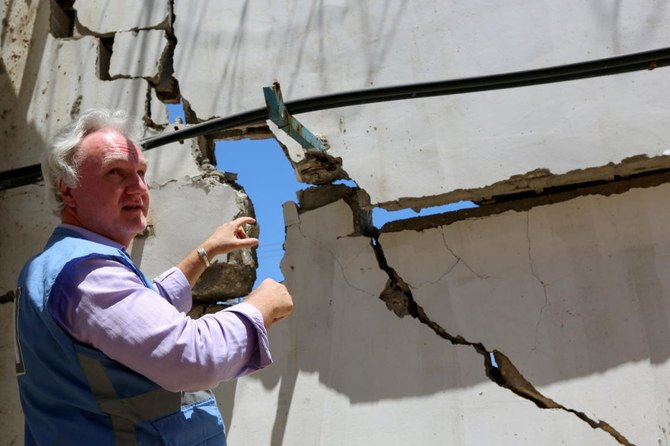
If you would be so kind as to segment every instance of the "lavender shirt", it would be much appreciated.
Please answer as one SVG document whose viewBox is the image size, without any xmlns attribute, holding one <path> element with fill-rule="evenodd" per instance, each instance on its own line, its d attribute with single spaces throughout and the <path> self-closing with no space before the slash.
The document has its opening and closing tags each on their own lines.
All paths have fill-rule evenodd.
<svg viewBox="0 0 670 446">
<path fill-rule="evenodd" d="M 55 283 L 48 304 L 48 311 L 63 329 L 78 341 L 93 346 L 112 358 L 150 379 L 169 391 L 195 391 L 215 387 L 220 381 L 232 379 L 265 367 L 272 362 L 266 330 L 260 313 L 253 305 L 241 303 L 223 311 L 193 319 L 186 315 L 192 305 L 192 295 L 188 280 L 178 268 L 173 267 L 154 280 L 157 292 L 147 288 L 133 272 L 119 262 L 102 259 L 87 259 L 76 263 L 68 280 Z M 88 240 L 119 248 L 123 246 L 93 232 L 71 225 L 60 225 L 78 233 Z"/>
</svg>

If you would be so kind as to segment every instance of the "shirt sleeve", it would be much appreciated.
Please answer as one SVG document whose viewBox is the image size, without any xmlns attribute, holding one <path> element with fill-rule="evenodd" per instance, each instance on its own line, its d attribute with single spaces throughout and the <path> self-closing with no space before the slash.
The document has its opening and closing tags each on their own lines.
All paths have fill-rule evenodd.
<svg viewBox="0 0 670 446">
<path fill-rule="evenodd" d="M 153 282 L 161 296 L 166 299 L 181 312 L 186 313 L 192 309 L 192 292 L 188 280 L 180 269 L 176 267 L 173 267 L 168 270 L 153 280 Z"/>
<path fill-rule="evenodd" d="M 161 298 L 162 293 L 170 294 L 173 283 L 162 275 L 158 283 L 159 294 L 143 285 L 140 279 L 121 263 L 106 259 L 90 258 L 67 265 L 57 279 L 49 298 L 48 310 L 61 327 L 77 340 L 101 350 L 106 355 L 145 376 L 169 391 L 194 391 L 215 387 L 220 381 L 232 379 L 262 368 L 272 363 L 267 335 L 260 313 L 251 305 L 242 303 L 223 311 L 193 319 L 172 304 L 174 298 L 182 306 L 180 297 Z"/>
</svg>

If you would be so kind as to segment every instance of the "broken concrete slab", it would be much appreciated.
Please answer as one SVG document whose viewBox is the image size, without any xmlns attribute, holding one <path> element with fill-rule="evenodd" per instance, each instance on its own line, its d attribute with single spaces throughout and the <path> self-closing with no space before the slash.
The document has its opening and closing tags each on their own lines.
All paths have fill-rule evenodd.
<svg viewBox="0 0 670 446">
<path fill-rule="evenodd" d="M 659 272 L 669 268 L 668 259 L 655 248 L 665 244 L 670 213 L 656 205 L 670 192 L 670 187 L 666 184 L 608 196 L 590 195 L 521 212 L 509 211 L 499 215 L 455 222 L 449 225 L 420 231 L 384 232 L 379 238 L 388 262 L 409 285 L 413 296 L 431 318 L 450 332 L 506 354 L 517 368 L 541 393 L 566 407 L 581 411 L 594 420 L 604 420 L 631 442 L 637 444 L 653 444 L 663 434 L 659 430 L 670 411 L 667 401 L 659 401 L 656 395 L 668 393 L 668 382 L 654 378 L 660 373 L 668 373 L 670 353 L 666 345 L 668 297 L 662 290 L 670 285 Z"/>
<path fill-rule="evenodd" d="M 170 0 L 148 0 L 140 2 L 129 0 L 78 0 L 73 3 L 77 16 L 78 25 L 82 34 L 90 34 L 102 36 L 109 36 L 117 32 L 152 28 L 169 29 L 170 23 Z"/>
<path fill-rule="evenodd" d="M 253 216 L 253 210 L 245 193 L 241 190 L 224 183 L 214 173 L 203 176 L 171 181 L 151 189 L 152 201 L 148 220 L 149 228 L 143 235 L 136 238 L 130 251 L 133 259 L 148 277 L 154 277 L 177 264 L 181 259 L 209 236 L 218 226 L 239 216 L 246 215 Z M 194 298 L 210 302 L 215 302 L 247 295 L 255 281 L 256 257 L 250 248 L 215 259 L 214 264 L 200 280 L 193 291 Z M 250 236 L 254 236 L 256 229 L 249 228 Z"/>
<path fill-rule="evenodd" d="M 297 142 L 270 120 L 267 120 L 267 126 L 283 148 L 287 156 L 292 162 L 298 180 L 306 183 L 319 185 L 331 183 L 337 180 L 349 178 L 347 174 L 342 168 L 342 158 L 333 158 L 330 154 L 314 149 L 305 149 Z"/>
<path fill-rule="evenodd" d="M 272 367 L 238 381 L 233 396 L 216 389 L 223 406 L 234 406 L 234 417 L 229 421 L 231 442 L 241 438 L 255 444 L 449 444 L 482 444 L 494 437 L 499 444 L 550 444 L 561 441 L 578 444 L 609 444 L 612 439 L 605 432 L 593 429 L 569 413 L 558 411 L 541 411 L 531 403 L 498 386 L 485 376 L 482 357 L 470 348 L 456 347 L 436 336 L 423 325 L 409 318 L 400 319 L 388 311 L 377 297 L 388 277 L 377 266 L 369 238 L 346 236 L 354 230 L 352 211 L 340 200 L 316 209 L 298 212 L 293 203 L 286 203 L 287 251 L 281 267 L 296 305 L 294 315 L 269 333 L 275 362 Z M 278 401 L 276 407 L 262 402 Z"/>
<path fill-rule="evenodd" d="M 189 180 L 193 178 L 201 176 L 203 173 L 194 159 L 194 153 L 198 150 L 196 141 L 192 139 L 182 143 L 178 142 L 173 143 L 143 152 L 148 162 L 147 176 L 146 174 L 147 183 L 151 189 L 157 189 L 171 182 L 178 180 Z"/>
<path fill-rule="evenodd" d="M 168 46 L 167 36 L 165 30 L 147 30 L 143 31 L 133 31 L 119 32 L 115 34 L 109 69 L 110 78 L 135 78 L 142 77 L 153 81 L 157 80 L 162 70 L 162 66 L 165 62 L 166 53 Z"/>
<path fill-rule="evenodd" d="M 167 107 L 157 96 L 155 88 L 151 88 L 150 91 L 148 101 L 148 112 L 146 117 L 148 122 L 148 127 L 159 128 L 164 128 L 168 126 L 169 122 L 169 117 Z"/>
</svg>

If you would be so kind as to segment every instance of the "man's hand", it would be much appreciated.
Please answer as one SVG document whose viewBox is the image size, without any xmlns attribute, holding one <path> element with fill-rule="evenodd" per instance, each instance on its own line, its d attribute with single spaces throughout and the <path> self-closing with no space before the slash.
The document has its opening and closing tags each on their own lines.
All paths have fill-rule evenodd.
<svg viewBox="0 0 670 446">
<path fill-rule="evenodd" d="M 225 223 L 217 228 L 199 247 L 205 250 L 208 259 L 212 260 L 217 256 L 223 254 L 239 249 L 258 245 L 258 239 L 254 238 L 248 237 L 244 229 L 244 225 L 256 223 L 254 219 L 250 217 L 241 217 L 229 222 Z M 197 280 L 205 270 L 205 264 L 201 259 L 195 248 L 176 266 L 184 273 L 192 289 L 194 287 Z"/>
<path fill-rule="evenodd" d="M 225 223 L 218 227 L 208 239 L 200 245 L 206 252 L 211 259 L 218 255 L 224 254 L 239 249 L 258 245 L 258 239 L 254 238 L 248 237 L 244 229 L 244 225 L 256 223 L 254 219 L 250 217 L 241 217 L 232 221 Z"/>
<path fill-rule="evenodd" d="M 252 305 L 258 309 L 263 318 L 266 329 L 276 322 L 289 316 L 292 311 L 293 305 L 292 298 L 285 286 L 271 279 L 265 279 L 260 286 L 251 292 L 244 302 Z"/>
</svg>

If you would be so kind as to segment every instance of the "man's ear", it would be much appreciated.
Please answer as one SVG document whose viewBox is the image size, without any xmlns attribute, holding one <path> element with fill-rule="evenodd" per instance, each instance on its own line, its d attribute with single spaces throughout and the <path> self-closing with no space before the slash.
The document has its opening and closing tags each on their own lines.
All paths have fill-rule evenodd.
<svg viewBox="0 0 670 446">
<path fill-rule="evenodd" d="M 74 208 L 76 207 L 76 201 L 72 193 L 72 188 L 66 185 L 65 181 L 62 178 L 59 182 L 59 192 L 65 207 Z"/>
</svg>

